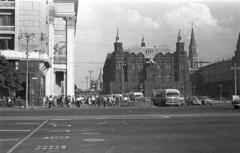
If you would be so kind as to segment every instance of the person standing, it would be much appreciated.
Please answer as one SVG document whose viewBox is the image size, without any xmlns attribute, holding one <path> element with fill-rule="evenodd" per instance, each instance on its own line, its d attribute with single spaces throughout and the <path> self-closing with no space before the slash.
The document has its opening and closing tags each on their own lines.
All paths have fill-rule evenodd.
<svg viewBox="0 0 240 153">
<path fill-rule="evenodd" d="M 77 109 L 78 108 L 80 107 L 81 97 L 79 95 L 76 100 Z"/>
<path fill-rule="evenodd" d="M 47 108 L 51 108 L 51 107 L 53 103 L 53 96 L 51 94 L 49 97 L 49 107 Z"/>
<path fill-rule="evenodd" d="M 42 102 L 42 106 L 45 107 L 47 99 L 47 98 L 46 94 L 43 98 Z"/>
<path fill-rule="evenodd" d="M 92 96 L 92 106 L 96 106 L 96 101 L 95 96 Z"/>
</svg>

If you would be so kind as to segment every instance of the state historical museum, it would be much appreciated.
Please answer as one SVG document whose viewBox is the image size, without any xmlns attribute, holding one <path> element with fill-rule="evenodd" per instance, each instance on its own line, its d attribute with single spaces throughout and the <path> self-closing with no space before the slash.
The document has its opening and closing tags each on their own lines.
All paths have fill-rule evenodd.
<svg viewBox="0 0 240 153">
<path fill-rule="evenodd" d="M 179 31 L 176 44 L 176 52 L 171 53 L 168 47 L 161 46 L 159 47 L 151 47 L 153 48 L 146 47 L 143 36 L 142 39 L 141 46 L 123 50 L 123 44 L 120 40 L 117 31 L 116 40 L 114 46 L 114 51 L 106 56 L 106 60 L 104 64 L 103 71 L 103 90 L 104 94 L 121 94 L 131 92 L 143 92 L 146 97 L 151 95 L 152 90 L 157 89 L 172 88 L 180 90 L 181 95 L 185 97 L 192 95 L 192 89 L 190 80 L 189 75 L 189 66 L 191 66 L 190 62 L 194 61 L 195 53 L 188 54 L 193 57 L 188 57 L 186 52 L 184 49 L 184 43 L 182 40 L 180 30 Z"/>
</svg>

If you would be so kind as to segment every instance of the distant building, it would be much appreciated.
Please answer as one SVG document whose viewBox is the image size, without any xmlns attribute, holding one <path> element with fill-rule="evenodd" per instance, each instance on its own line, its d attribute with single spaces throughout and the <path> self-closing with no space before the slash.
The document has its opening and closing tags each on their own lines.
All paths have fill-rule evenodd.
<svg viewBox="0 0 240 153">
<path fill-rule="evenodd" d="M 103 68 L 103 91 L 105 94 L 124 93 L 135 91 L 143 92 L 145 96 L 150 96 L 152 91 L 152 90 L 162 88 L 172 88 L 179 89 L 183 96 L 187 96 L 191 95 L 191 83 L 189 79 L 189 59 L 185 50 L 184 49 L 184 43 L 182 40 L 180 30 L 179 31 L 176 46 L 176 52 L 171 53 L 169 48 L 165 46 L 152 47 L 152 48 L 146 46 L 144 41 L 144 37 L 142 37 L 141 47 L 133 47 L 129 49 L 123 50 L 122 44 L 119 40 L 118 30 L 117 33 L 116 40 L 114 44 L 114 51 L 108 54 Z"/>
<path fill-rule="evenodd" d="M 218 97 L 231 98 L 235 93 L 240 96 L 240 34 L 239 32 L 235 54 L 232 58 L 233 59 L 222 60 L 208 65 L 201 68 L 200 68 L 192 74 L 191 75 L 191 81 L 197 95 L 207 95 L 213 97 Z M 235 88 L 237 88 L 236 90 L 235 92 Z"/>
<path fill-rule="evenodd" d="M 90 86 L 89 90 L 91 91 L 100 92 L 102 91 L 102 69 L 100 69 L 100 72 L 98 77 L 95 81 L 94 79 L 90 80 Z"/>
</svg>

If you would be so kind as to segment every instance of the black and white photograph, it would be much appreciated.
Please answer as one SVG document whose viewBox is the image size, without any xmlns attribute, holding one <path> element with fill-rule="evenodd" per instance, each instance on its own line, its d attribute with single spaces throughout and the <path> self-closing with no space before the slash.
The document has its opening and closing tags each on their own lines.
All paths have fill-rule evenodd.
<svg viewBox="0 0 240 153">
<path fill-rule="evenodd" d="M 0 153 L 7 153 L 240 153 L 240 0 L 0 0 Z"/>
</svg>

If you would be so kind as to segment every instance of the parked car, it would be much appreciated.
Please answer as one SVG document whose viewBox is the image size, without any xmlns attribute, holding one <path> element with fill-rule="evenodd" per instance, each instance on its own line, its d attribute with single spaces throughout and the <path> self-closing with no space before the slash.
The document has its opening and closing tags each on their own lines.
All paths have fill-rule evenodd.
<svg viewBox="0 0 240 153">
<path fill-rule="evenodd" d="M 184 101 L 188 104 L 186 105 L 201 105 L 201 101 L 199 100 L 197 96 L 191 96 L 189 97 Z"/>
<path fill-rule="evenodd" d="M 180 101 L 181 105 L 183 105 L 185 101 L 185 98 L 184 97 L 180 97 Z"/>
<path fill-rule="evenodd" d="M 209 97 L 205 96 L 200 96 L 199 99 L 203 105 L 209 104 L 210 105 L 214 104 L 213 103 L 211 99 Z"/>
<path fill-rule="evenodd" d="M 236 99 L 231 101 L 231 102 L 235 109 L 239 109 L 240 105 L 240 98 Z"/>
</svg>

